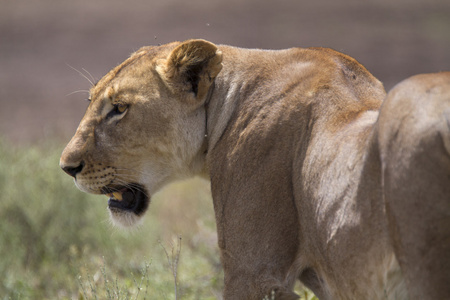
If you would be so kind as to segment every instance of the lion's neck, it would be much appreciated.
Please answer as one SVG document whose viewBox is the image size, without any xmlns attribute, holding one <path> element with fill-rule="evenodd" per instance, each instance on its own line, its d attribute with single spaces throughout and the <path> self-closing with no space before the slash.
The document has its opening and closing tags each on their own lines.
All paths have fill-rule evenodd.
<svg viewBox="0 0 450 300">
<path fill-rule="evenodd" d="M 256 76 L 252 76 L 249 74 L 264 74 L 262 70 L 268 65 L 275 62 L 272 57 L 267 53 L 279 53 L 286 50 L 273 51 L 267 50 L 243 49 L 226 46 L 221 46 L 221 50 L 224 54 L 223 63 L 223 68 L 215 80 L 215 86 L 207 107 L 207 125 L 208 149 L 212 150 L 221 137 L 238 105 L 250 98 L 249 94 L 258 91 L 269 98 L 270 87 L 264 86 L 263 81 L 270 82 L 276 78 L 272 78 Z M 240 62 L 237 58 L 243 59 Z"/>
<path fill-rule="evenodd" d="M 238 94 L 240 87 L 239 83 L 234 83 L 232 82 L 228 85 L 225 78 L 217 78 L 213 87 L 213 91 L 209 99 L 205 104 L 206 128 L 206 133 L 207 151 L 212 150 L 222 135 L 235 109 L 238 97 Z"/>
</svg>

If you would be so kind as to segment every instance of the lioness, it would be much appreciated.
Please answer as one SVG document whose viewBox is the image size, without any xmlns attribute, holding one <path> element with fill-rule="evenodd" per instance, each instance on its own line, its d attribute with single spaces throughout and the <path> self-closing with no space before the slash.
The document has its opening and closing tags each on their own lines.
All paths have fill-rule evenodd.
<svg viewBox="0 0 450 300">
<path fill-rule="evenodd" d="M 125 227 L 135 225 L 144 214 L 154 193 L 172 180 L 198 175 L 210 178 L 222 261 L 225 275 L 224 299 L 260 299 L 274 292 L 276 299 L 298 299 L 291 289 L 298 278 L 321 299 L 438 299 L 450 299 L 450 73 L 414 77 L 397 86 L 382 105 L 385 94 L 382 84 L 353 58 L 326 48 L 295 48 L 277 51 L 251 50 L 213 44 L 203 40 L 190 40 L 156 47 L 144 47 L 103 77 L 90 91 L 90 105 L 74 136 L 63 152 L 60 166 L 74 178 L 77 186 L 84 192 L 109 195 L 109 210 L 114 221 Z"/>
</svg>

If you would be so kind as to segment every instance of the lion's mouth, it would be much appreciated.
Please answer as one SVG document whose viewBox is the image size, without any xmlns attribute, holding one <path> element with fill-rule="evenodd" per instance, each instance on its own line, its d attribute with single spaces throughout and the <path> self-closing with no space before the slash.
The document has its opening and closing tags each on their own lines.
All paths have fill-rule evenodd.
<svg viewBox="0 0 450 300">
<path fill-rule="evenodd" d="M 108 204 L 108 208 L 113 211 L 115 210 L 126 211 L 131 212 L 138 216 L 142 214 L 147 210 L 149 203 L 150 199 L 145 189 L 142 185 L 138 184 L 130 184 L 126 186 L 116 187 L 105 187 L 102 191 L 105 195 L 109 197 Z"/>
</svg>

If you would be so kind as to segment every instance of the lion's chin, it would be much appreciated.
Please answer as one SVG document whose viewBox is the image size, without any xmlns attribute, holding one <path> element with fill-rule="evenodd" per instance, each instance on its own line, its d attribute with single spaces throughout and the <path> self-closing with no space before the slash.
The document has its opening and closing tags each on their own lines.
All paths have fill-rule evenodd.
<svg viewBox="0 0 450 300">
<path fill-rule="evenodd" d="M 108 196 L 109 196 L 108 205 L 112 222 L 118 226 L 128 228 L 139 224 L 149 205 L 150 199 L 146 190 L 142 185 L 133 183 L 125 186 L 105 187 L 102 192 Z"/>
<path fill-rule="evenodd" d="M 114 208 L 112 208 L 108 206 L 108 207 L 110 214 L 110 219 L 113 225 L 125 229 L 130 229 L 136 227 L 138 227 L 142 222 L 142 216 L 138 216 L 133 213 L 125 211 L 121 211 Z"/>
</svg>

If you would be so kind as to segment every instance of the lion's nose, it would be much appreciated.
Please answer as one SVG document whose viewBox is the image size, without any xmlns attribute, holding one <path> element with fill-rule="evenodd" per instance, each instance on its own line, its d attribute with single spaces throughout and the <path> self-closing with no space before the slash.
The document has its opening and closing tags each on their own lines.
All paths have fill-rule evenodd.
<svg viewBox="0 0 450 300">
<path fill-rule="evenodd" d="M 60 167 L 61 165 L 62 170 L 71 176 L 75 178 L 77 174 L 81 172 L 85 165 L 84 161 L 82 161 L 78 164 L 80 165 L 75 166 L 65 165 L 61 164 Z"/>
</svg>

